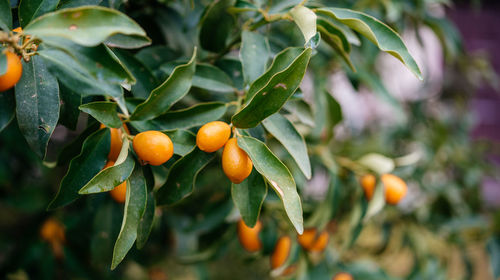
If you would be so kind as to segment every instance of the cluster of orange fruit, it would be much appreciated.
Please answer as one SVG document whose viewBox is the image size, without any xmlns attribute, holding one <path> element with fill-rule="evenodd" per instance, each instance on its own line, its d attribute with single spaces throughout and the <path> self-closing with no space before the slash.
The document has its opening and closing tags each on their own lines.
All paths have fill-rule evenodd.
<svg viewBox="0 0 500 280">
<path fill-rule="evenodd" d="M 380 178 L 383 184 L 385 193 L 385 199 L 388 204 L 394 205 L 398 203 L 403 199 L 407 192 L 407 185 L 402 179 L 395 175 L 391 174 L 383 174 Z M 371 200 L 375 189 L 376 183 L 376 178 L 373 174 L 368 174 L 361 177 L 360 182 L 365 194 L 365 197 L 369 200 Z"/>
</svg>

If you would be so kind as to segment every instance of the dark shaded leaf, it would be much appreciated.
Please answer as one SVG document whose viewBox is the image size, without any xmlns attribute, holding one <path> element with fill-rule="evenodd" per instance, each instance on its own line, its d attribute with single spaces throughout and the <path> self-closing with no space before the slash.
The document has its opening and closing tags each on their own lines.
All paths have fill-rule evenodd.
<svg viewBox="0 0 500 280">
<path fill-rule="evenodd" d="M 258 219 L 261 208 L 267 193 L 267 185 L 263 177 L 256 170 L 252 170 L 252 172 L 248 178 L 239 184 L 232 184 L 231 191 L 234 203 L 238 209 L 245 224 L 250 227 L 254 227 Z"/>
</svg>

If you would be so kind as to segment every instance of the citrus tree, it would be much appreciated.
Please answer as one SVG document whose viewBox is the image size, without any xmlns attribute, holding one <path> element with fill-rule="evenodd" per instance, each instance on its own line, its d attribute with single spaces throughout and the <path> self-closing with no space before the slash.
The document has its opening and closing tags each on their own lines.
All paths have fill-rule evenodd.
<svg viewBox="0 0 500 280">
<path fill-rule="evenodd" d="M 472 63 L 481 60 L 464 54 L 459 36 L 449 21 L 431 12 L 444 1 L 234 1 L 113 1 L 77 0 L 0 0 L 0 120 L 2 159 L 0 176 L 7 195 L 3 198 L 16 219 L 5 224 L 16 225 L 24 216 L 33 230 L 22 231 L 21 243 L 0 242 L 9 257 L 2 270 L 48 278 L 112 278 L 121 275 L 138 279 L 147 272 L 152 280 L 183 275 L 204 279 L 282 277 L 305 279 L 447 279 L 451 252 L 460 257 L 467 268 L 455 275 L 470 277 L 474 271 L 468 249 L 475 244 L 483 246 L 494 230 L 479 197 L 479 183 L 491 168 L 481 160 L 481 145 L 472 145 L 468 135 L 470 124 L 463 116 L 466 109 L 455 97 L 466 100 L 474 85 L 467 79 Z M 451 89 L 438 101 L 443 111 L 435 111 L 426 97 L 407 103 L 395 98 L 384 85 L 377 67 L 379 52 L 388 54 L 424 85 L 429 77 L 422 72 L 399 33 L 425 27 L 433 31 L 443 46 L 447 64 L 458 72 L 450 76 L 466 86 Z M 330 90 L 329 77 L 342 72 L 355 88 L 367 88 L 388 106 L 398 121 L 395 125 L 372 124 L 372 129 L 344 133 L 343 109 Z M 499 263 L 499 239 L 491 238 L 487 244 L 493 263 Z M 386 263 L 392 258 L 403 259 L 401 272 Z M 499 274 L 498 265 L 490 267 L 496 278 Z M 9 229 L 10 236 L 17 234 L 14 226 Z"/>
</svg>

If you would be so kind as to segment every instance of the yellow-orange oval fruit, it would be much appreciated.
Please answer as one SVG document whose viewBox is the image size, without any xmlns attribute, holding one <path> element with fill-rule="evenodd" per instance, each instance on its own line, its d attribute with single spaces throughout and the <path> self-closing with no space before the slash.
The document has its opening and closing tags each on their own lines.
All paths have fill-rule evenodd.
<svg viewBox="0 0 500 280">
<path fill-rule="evenodd" d="M 199 149 L 205 152 L 214 152 L 223 147 L 228 140 L 230 136 L 231 132 L 231 128 L 227 123 L 220 121 L 214 121 L 206 124 L 201 127 L 198 131 L 196 138 L 196 143 Z"/>
<path fill-rule="evenodd" d="M 133 147 L 135 152 L 140 159 L 144 164 L 148 164 L 156 166 L 161 165 L 169 160 L 172 156 L 174 151 L 173 144 L 170 138 L 165 134 L 161 132 L 157 131 L 147 131 L 137 134 L 134 138 L 133 143 Z"/>
<path fill-rule="evenodd" d="M 343 272 L 341 272 L 337 274 L 331 279 L 334 280 L 354 280 L 354 279 L 351 274 Z"/>
<path fill-rule="evenodd" d="M 20 58 L 14 53 L 6 50 L 5 54 L 7 61 L 7 69 L 4 74 L 0 76 L 0 92 L 5 91 L 13 87 L 20 79 L 22 75 L 22 64 Z"/>
<path fill-rule="evenodd" d="M 244 150 L 243 150 L 238 146 L 236 138 L 232 138 L 227 141 L 224 147 L 222 158 L 222 164 L 223 170 L 225 174 L 233 183 L 238 184 L 245 180 L 250 174 L 252 170 L 253 166 L 252 162 Z"/>
<path fill-rule="evenodd" d="M 271 256 L 271 269 L 275 269 L 281 266 L 285 263 L 288 258 L 290 254 L 292 242 L 290 237 L 288 236 L 284 236 L 280 238 L 279 238 L 276 244 L 273 252 Z"/>
<path fill-rule="evenodd" d="M 238 236 L 240 243 L 244 249 L 250 252 L 254 252 L 259 251 L 262 247 L 262 243 L 259 237 L 259 233 L 262 227 L 261 221 L 257 221 L 256 225 L 252 228 L 247 226 L 241 218 L 237 223 Z"/>
<path fill-rule="evenodd" d="M 397 204 L 406 194 L 407 190 L 407 186 L 405 182 L 399 177 L 392 174 L 385 174 L 381 176 L 381 180 L 384 186 L 385 190 L 385 198 L 387 203 L 392 204 Z"/>
<path fill-rule="evenodd" d="M 113 199 L 117 202 L 120 203 L 124 203 L 126 200 L 126 192 L 127 190 L 126 181 L 125 181 L 110 191 L 110 194 Z"/>
<path fill-rule="evenodd" d="M 108 160 L 112 161 L 116 161 L 118 157 L 121 150 L 123 144 L 122 137 L 122 130 L 118 128 L 110 128 L 111 141 L 110 144 L 110 150 L 108 154 Z M 124 123 L 123 126 L 126 132 L 129 133 L 127 126 Z M 100 129 L 107 127 L 104 124 L 100 124 Z"/>
<path fill-rule="evenodd" d="M 317 230 L 313 228 L 312 229 L 308 229 L 304 230 L 303 234 L 297 236 L 297 239 L 300 245 L 305 249 L 309 251 L 316 252 L 320 252 L 324 250 L 328 244 L 329 236 L 328 232 L 326 230 L 322 232 L 317 237 Z"/>
<path fill-rule="evenodd" d="M 65 232 L 63 227 L 61 223 L 53 218 L 50 218 L 45 221 L 40 230 L 40 234 L 42 238 L 43 239 L 50 242 L 56 242 L 61 243 L 65 241 Z"/>
<path fill-rule="evenodd" d="M 365 197 L 369 200 L 372 198 L 376 184 L 376 178 L 374 175 L 370 174 L 366 174 L 361 177 L 360 182 L 365 194 Z"/>
</svg>

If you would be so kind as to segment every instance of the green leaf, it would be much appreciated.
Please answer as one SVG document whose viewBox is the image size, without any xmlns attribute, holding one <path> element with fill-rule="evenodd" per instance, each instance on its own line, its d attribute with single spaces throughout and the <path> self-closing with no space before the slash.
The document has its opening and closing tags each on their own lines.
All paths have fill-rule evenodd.
<svg viewBox="0 0 500 280">
<path fill-rule="evenodd" d="M 315 10 L 319 13 L 335 19 L 348 26 L 367 38 L 379 47 L 381 50 L 390 54 L 398 59 L 422 81 L 422 74 L 417 64 L 413 58 L 399 35 L 395 31 L 385 24 L 372 16 L 356 11 L 340 8 L 322 8 Z"/>
<path fill-rule="evenodd" d="M 323 91 L 325 97 L 326 105 L 326 138 L 330 140 L 333 135 L 333 130 L 336 125 L 343 119 L 342 110 L 342 109 L 339 103 L 335 100 L 331 94 L 325 91 Z"/>
<path fill-rule="evenodd" d="M 231 78 L 223 71 L 215 66 L 209 64 L 201 63 L 196 64 L 196 70 L 192 82 L 192 86 L 199 88 L 217 92 L 233 92 L 235 89 L 232 82 Z M 177 62 L 170 62 L 162 65 L 159 69 L 164 73 L 170 75 L 175 66 L 181 64 Z"/>
<path fill-rule="evenodd" d="M 385 198 L 385 190 L 383 185 L 379 180 L 374 191 L 374 193 L 369 203 L 368 204 L 365 216 L 363 218 L 363 222 L 365 222 L 378 213 L 383 209 L 386 203 Z"/>
<path fill-rule="evenodd" d="M 166 112 L 174 104 L 187 94 L 191 86 L 193 77 L 196 69 L 196 48 L 195 48 L 191 59 L 187 64 L 183 65 L 177 66 L 173 72 L 160 86 L 153 90 L 147 100 L 137 106 L 130 119 L 133 120 L 145 120 L 152 119 Z"/>
<path fill-rule="evenodd" d="M 0 76 L 5 74 L 7 70 L 7 58 L 5 54 L 3 53 L 4 49 L 3 47 L 0 47 Z"/>
<path fill-rule="evenodd" d="M 104 0 L 60 0 L 59 9 L 72 8 L 83 6 L 94 5 L 99 5 Z"/>
<path fill-rule="evenodd" d="M 351 48 L 346 36 L 345 35 L 342 30 L 328 21 L 322 19 L 318 19 L 318 30 L 322 35 L 323 40 L 335 50 L 352 70 L 355 71 L 355 68 L 350 59 L 349 53 Z"/>
<path fill-rule="evenodd" d="M 316 33 L 316 20 L 317 16 L 313 11 L 306 7 L 301 5 L 299 5 L 290 10 L 290 14 L 297 25 L 301 31 L 304 37 L 306 44 Z"/>
<path fill-rule="evenodd" d="M 176 111 L 172 111 L 164 114 L 153 120 L 144 122 L 138 122 L 134 121 L 130 123 L 134 124 L 141 123 L 137 125 L 143 129 L 154 130 L 162 130 L 185 129 L 202 125 L 208 122 L 218 120 L 225 114 L 227 107 L 225 103 L 219 102 L 208 102 L 206 103 L 200 103 L 188 108 Z"/>
<path fill-rule="evenodd" d="M 196 135 L 191 132 L 187 130 L 175 130 L 173 131 L 165 131 L 164 133 L 168 135 L 172 141 L 173 142 L 174 150 L 174 154 L 181 155 L 179 156 L 184 156 L 194 149 L 193 148 L 196 144 Z"/>
<path fill-rule="evenodd" d="M 150 70 L 145 66 L 138 59 L 131 55 L 127 52 L 118 50 L 114 50 L 114 52 L 123 64 L 126 66 L 136 79 L 137 82 L 132 86 L 131 91 L 134 96 L 138 98 L 147 99 L 151 91 L 155 89 L 159 84 L 156 78 Z"/>
<path fill-rule="evenodd" d="M 137 232 L 137 240 L 136 245 L 138 249 L 142 249 L 147 241 L 153 226 L 155 211 L 155 201 L 154 197 L 153 192 L 149 192 L 147 198 L 147 203 L 145 211 L 140 221 Z"/>
<path fill-rule="evenodd" d="M 253 170 L 249 177 L 240 184 L 232 184 L 231 191 L 233 200 L 240 213 L 243 220 L 248 227 L 254 227 L 257 222 L 262 205 L 267 194 L 267 186 L 264 179 L 257 171 Z"/>
<path fill-rule="evenodd" d="M 59 0 L 21 0 L 18 8 L 19 20 L 20 24 L 23 28 L 34 19 L 46 13 L 54 11 L 59 3 Z"/>
<path fill-rule="evenodd" d="M 206 153 L 195 147 L 192 151 L 174 163 L 170 169 L 165 183 L 157 192 L 156 199 L 157 197 L 157 205 L 171 205 L 181 200 L 191 194 L 194 188 L 194 187 L 198 173 L 215 157 L 215 153 Z"/>
<path fill-rule="evenodd" d="M 311 106 L 309 104 L 302 100 L 290 100 L 284 105 L 284 109 L 291 113 L 298 118 L 299 121 L 306 125 L 313 127 L 315 126 L 313 113 L 312 112 Z"/>
<path fill-rule="evenodd" d="M 9 125 L 10 122 L 14 119 L 15 113 L 16 104 L 15 103 L 14 93 L 11 89 L 11 91 L 8 91 L 0 93 L 0 132 Z"/>
<path fill-rule="evenodd" d="M 34 35 L 43 39 L 49 37 L 60 37 L 68 39 L 78 44 L 86 46 L 95 46 L 103 42 L 109 37 L 116 34 L 128 35 L 146 37 L 146 33 L 140 26 L 127 16 L 119 11 L 99 6 L 85 6 L 83 7 L 64 9 L 44 15 L 34 20 L 25 28 L 24 32 L 31 35 Z"/>
<path fill-rule="evenodd" d="M 0 29 L 3 29 L 4 31 L 8 31 L 13 28 L 12 27 L 12 15 L 11 11 L 10 2 L 9 0 L 0 0 Z"/>
<path fill-rule="evenodd" d="M 363 156 L 359 159 L 356 161 L 360 164 L 366 167 L 380 175 L 387 173 L 389 173 L 394 170 L 395 166 L 395 163 L 393 159 L 387 157 L 380 154 L 374 153 L 370 153 Z"/>
<path fill-rule="evenodd" d="M 242 71 L 243 73 L 242 66 L 240 60 L 234 57 L 227 57 L 227 56 L 223 58 L 216 61 L 215 65 L 225 72 L 230 78 L 232 81 L 234 85 L 238 90 L 242 90 L 244 86 L 243 78 Z"/>
<path fill-rule="evenodd" d="M 132 154 L 129 153 L 129 140 L 126 138 L 124 138 L 122 147 L 118 158 L 114 165 L 110 167 L 103 169 L 78 191 L 79 194 L 89 194 L 110 191 L 115 187 L 119 185 L 129 178 L 134 168 L 135 164 Z"/>
<path fill-rule="evenodd" d="M 303 231 L 303 226 L 302 207 L 299 195 L 298 195 L 295 182 L 290 172 L 286 166 L 269 150 L 264 143 L 254 138 L 246 136 L 238 137 L 238 144 L 248 155 L 251 159 L 256 170 L 265 177 L 282 201 L 284 206 L 285 211 L 296 230 L 300 235 Z"/>
<path fill-rule="evenodd" d="M 112 85 L 107 83 L 107 81 L 98 81 L 96 77 L 92 76 L 87 69 L 77 62 L 74 58 L 63 51 L 54 49 L 49 49 L 38 52 L 39 56 L 43 58 L 48 65 L 51 72 L 67 87 L 73 90 L 77 90 L 82 96 L 99 95 L 111 96 L 118 99 L 123 99 L 123 93 L 120 85 L 116 84 Z"/>
<path fill-rule="evenodd" d="M 101 129 L 90 135 L 84 142 L 80 154 L 71 160 L 68 171 L 62 179 L 58 193 L 48 206 L 48 210 L 52 210 L 67 205 L 79 197 L 78 191 L 98 173 L 101 171 L 107 161 L 107 157 L 110 147 L 110 134 L 109 129 Z"/>
<path fill-rule="evenodd" d="M 156 45 L 154 46 L 148 47 L 140 50 L 135 56 L 140 62 L 151 70 L 154 71 L 167 61 L 172 61 L 178 58 L 179 54 L 175 51 L 166 46 Z"/>
<path fill-rule="evenodd" d="M 277 113 L 265 119 L 262 123 L 266 130 L 269 132 L 281 143 L 294 159 L 297 164 L 307 179 L 311 179 L 311 168 L 310 161 L 308 156 L 306 144 L 303 138 L 294 126 L 288 119 L 281 115 Z"/>
<path fill-rule="evenodd" d="M 63 125 L 70 129 L 75 130 L 78 122 L 78 118 L 80 114 L 80 110 L 78 108 L 82 102 L 82 98 L 80 94 L 66 87 L 63 83 L 59 83 L 60 93 L 60 115 L 59 122 Z"/>
<path fill-rule="evenodd" d="M 249 94 L 255 86 L 253 85 L 262 83 L 261 79 L 265 78 L 268 82 L 258 89 L 253 97 L 244 108 L 232 117 L 232 123 L 239 128 L 247 128 L 254 127 L 259 124 L 262 120 L 279 111 L 286 102 L 299 86 L 305 73 L 311 55 L 312 49 L 308 48 L 301 53 L 284 69 L 271 76 L 269 71 L 275 71 L 278 67 L 273 64 L 270 70 L 253 83 L 249 91 Z M 275 62 L 279 59 L 276 57 Z M 284 55 L 283 51 L 281 54 Z"/>
<path fill-rule="evenodd" d="M 113 271 L 117 266 L 125 257 L 127 253 L 132 247 L 137 237 L 137 230 L 141 219 L 145 210 L 147 202 L 147 190 L 146 183 L 141 169 L 138 165 L 134 170 L 127 183 L 126 200 L 124 210 L 124 214 L 121 229 L 114 247 L 111 268 Z"/>
<path fill-rule="evenodd" d="M 99 101 L 95 102 L 89 103 L 79 106 L 79 109 L 84 112 L 87 113 L 93 117 L 98 121 L 109 127 L 115 128 L 119 128 L 123 125 L 121 121 L 117 114 L 117 104 L 113 102 Z"/>
<path fill-rule="evenodd" d="M 67 164 L 75 157 L 79 155 L 84 142 L 88 137 L 98 129 L 100 124 L 98 122 L 94 122 L 86 127 L 84 131 L 79 134 L 75 139 L 65 146 L 63 148 L 60 152 L 58 156 L 57 162 L 57 166 L 63 166 Z"/>
<path fill-rule="evenodd" d="M 492 236 L 487 243 L 486 248 L 488 252 L 490 259 L 491 268 L 493 276 L 496 279 L 500 277 L 500 266 L 498 265 L 500 262 L 500 238 L 497 236 Z"/>
<path fill-rule="evenodd" d="M 270 47 L 267 38 L 255 32 L 243 31 L 242 34 L 242 40 L 240 54 L 239 54 L 242 65 L 244 79 L 245 83 L 250 85 L 254 81 L 265 72 L 268 61 L 270 57 Z"/>
<path fill-rule="evenodd" d="M 130 49 L 134 49 L 141 48 L 147 46 L 151 44 L 151 39 L 147 37 L 139 35 L 132 35 L 116 34 L 109 37 L 104 41 L 104 44 L 110 47 L 117 48 Z"/>
<path fill-rule="evenodd" d="M 41 58 L 35 56 L 28 62 L 23 62 L 23 73 L 21 79 L 15 86 L 16 100 L 16 112 L 19 128 L 29 145 L 42 160 L 46 153 L 48 142 L 57 124 L 59 117 L 59 88 L 57 80 L 48 70 Z"/>
<path fill-rule="evenodd" d="M 115 203 L 112 199 L 108 199 L 96 209 L 92 223 L 91 239 L 90 244 L 90 262 L 97 267 L 102 267 L 109 262 L 112 258 L 113 247 L 115 242 L 114 238 L 118 235 L 123 214 L 122 204 Z M 88 223 L 86 230 L 90 230 Z"/>
<path fill-rule="evenodd" d="M 200 44 L 203 49 L 215 52 L 221 52 L 226 46 L 227 40 L 233 27 L 234 29 L 234 19 L 232 15 L 228 13 L 227 9 L 233 5 L 234 0 L 220 0 L 216 1 L 213 1 L 206 9 L 200 23 L 201 27 L 199 37 Z"/>
</svg>

